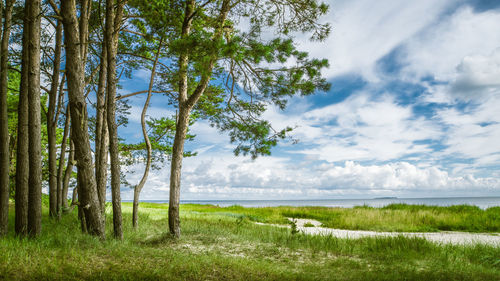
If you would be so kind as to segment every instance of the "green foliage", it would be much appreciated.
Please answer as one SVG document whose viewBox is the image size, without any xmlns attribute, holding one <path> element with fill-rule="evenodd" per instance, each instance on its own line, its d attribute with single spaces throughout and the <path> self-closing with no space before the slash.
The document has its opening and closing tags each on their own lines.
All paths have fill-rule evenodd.
<svg viewBox="0 0 500 281">
<path fill-rule="evenodd" d="M 291 234 L 294 235 L 300 232 L 299 231 L 297 228 L 297 221 L 294 219 L 290 220 L 289 222 L 291 226 Z"/>
<path fill-rule="evenodd" d="M 289 127 L 275 129 L 270 122 L 261 117 L 270 105 L 284 110 L 289 98 L 298 95 L 309 95 L 319 91 L 327 91 L 331 85 L 321 75 L 321 70 L 328 67 L 328 60 L 308 58 L 308 54 L 297 49 L 293 40 L 293 34 L 299 32 L 311 34 L 314 40 L 324 40 L 329 33 L 330 25 L 319 23 L 321 17 L 327 13 L 328 5 L 317 0 L 280 2 L 273 0 L 259 1 L 249 0 L 233 3 L 224 22 L 220 21 L 222 1 L 207 2 L 203 4 L 196 2 L 189 34 L 182 34 L 182 27 L 185 17 L 186 1 L 145 1 L 128 1 L 132 11 L 141 16 L 130 21 L 135 32 L 125 36 L 127 44 L 143 57 L 150 58 L 156 42 L 162 37 L 166 42 L 162 51 L 162 58 L 156 87 L 161 91 L 165 91 L 175 109 L 178 105 L 178 92 L 179 78 L 184 74 L 179 68 L 178 59 L 182 56 L 188 56 L 187 78 L 188 82 L 188 96 L 192 95 L 202 79 L 210 81 L 194 109 L 199 118 L 208 120 L 212 126 L 229 134 L 231 142 L 236 143 L 235 154 L 251 155 L 253 159 L 260 155 L 269 155 L 272 148 L 281 140 L 286 139 L 293 128 Z M 264 40 L 264 32 L 267 28 L 273 30 L 275 38 Z M 248 29 L 240 30 L 236 28 L 239 22 L 250 22 Z"/>
<path fill-rule="evenodd" d="M 160 118 L 150 118 L 146 122 L 148 129 L 148 136 L 150 140 L 152 149 L 152 169 L 161 169 L 164 162 L 169 161 L 172 153 L 172 147 L 175 134 L 175 117 L 172 118 L 162 117 Z M 120 144 L 120 151 L 122 158 L 122 162 L 126 165 L 131 165 L 146 162 L 147 153 L 146 148 L 146 144 L 144 141 L 136 144 Z M 196 155 L 196 153 L 188 151 L 184 153 L 184 157 L 191 157 Z M 186 140 L 190 141 L 194 139 L 195 135 L 187 133 Z M 194 117 L 190 119 L 191 124 L 195 123 L 196 118 Z"/>
</svg>

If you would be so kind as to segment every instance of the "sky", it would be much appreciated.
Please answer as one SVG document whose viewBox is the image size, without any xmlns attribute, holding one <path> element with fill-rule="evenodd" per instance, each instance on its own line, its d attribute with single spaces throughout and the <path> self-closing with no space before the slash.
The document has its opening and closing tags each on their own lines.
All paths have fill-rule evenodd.
<svg viewBox="0 0 500 281">
<path fill-rule="evenodd" d="M 292 137 L 299 140 L 297 144 L 285 140 L 272 150 L 272 155 L 253 160 L 249 157 L 235 156 L 227 135 L 219 133 L 202 120 L 191 128 L 197 139 L 187 144 L 187 149 L 198 152 L 198 156 L 184 159 L 182 170 L 181 200 L 268 199 L 322 199 L 367 198 L 394 196 L 404 198 L 475 196 L 500 196 L 500 11 L 500 0 L 426 0 L 414 1 L 392 0 L 329 0 L 330 10 L 323 20 L 332 24 L 332 34 L 325 42 L 309 42 L 303 34 L 296 37 L 298 46 L 314 57 L 328 59 L 331 67 L 322 73 L 332 85 L 330 91 L 306 97 L 297 97 L 290 100 L 286 110 L 271 108 L 263 115 L 277 128 L 295 126 Z M 168 200 L 170 167 L 168 163 L 159 170 L 152 171 L 141 194 L 143 200 Z M 132 106 L 129 126 L 119 128 L 119 134 L 131 141 L 141 141 L 140 118 L 144 96 L 129 99 Z M 149 78 L 148 70 L 138 70 L 131 81 L 123 81 L 122 94 L 145 89 Z M 166 101 L 155 95 L 147 115 L 154 117 L 168 116 L 172 113 L 164 108 Z M 127 180 L 132 184 L 140 181 L 144 165 L 128 167 Z M 133 196 L 132 188 L 122 187 L 122 198 L 129 201 Z"/>
</svg>

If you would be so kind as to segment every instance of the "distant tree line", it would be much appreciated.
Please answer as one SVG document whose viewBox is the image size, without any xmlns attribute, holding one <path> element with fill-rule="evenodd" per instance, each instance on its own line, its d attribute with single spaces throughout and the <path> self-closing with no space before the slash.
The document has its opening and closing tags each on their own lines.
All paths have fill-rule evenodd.
<svg viewBox="0 0 500 281">
<path fill-rule="evenodd" d="M 285 109 L 289 97 L 329 90 L 329 85 L 320 73 L 329 63 L 323 59 L 309 58 L 307 53 L 298 50 L 293 40 L 297 34 L 308 33 L 312 40 L 323 40 L 330 33 L 330 26 L 320 21 L 329 7 L 318 0 L 128 0 L 25 0 L 0 0 L 1 31 L 0 64 L 0 236 L 6 235 L 8 230 L 9 197 L 15 201 L 15 231 L 17 235 L 35 237 L 41 233 L 42 186 L 48 187 L 50 217 L 57 219 L 77 207 L 82 231 L 105 239 L 106 192 L 109 184 L 111 192 L 114 238 L 123 238 L 120 187 L 124 182 L 121 167 L 140 162 L 146 164 L 140 183 L 130 184 L 134 189 L 133 226 L 138 227 L 139 197 L 151 169 L 160 167 L 159 163 L 170 162 L 169 232 L 176 237 L 180 236 L 179 210 L 182 158 L 196 155 L 184 149 L 185 141 L 195 138 L 188 129 L 196 120 L 205 120 L 220 131 L 227 132 L 231 141 L 236 144 L 235 155 L 267 156 L 279 140 L 287 137 L 292 128 L 275 129 L 261 116 L 270 105 Z M 140 120 L 144 142 L 130 143 L 118 136 L 118 127 L 126 125 L 129 106 L 127 98 L 140 95 L 145 98 Z M 117 96 L 120 81 L 133 78 L 134 70 L 148 69 L 150 74 L 147 89 Z M 173 115 L 148 119 L 147 112 L 152 95 L 165 95 Z M 70 204 L 67 195 L 72 187 L 73 198 Z"/>
</svg>

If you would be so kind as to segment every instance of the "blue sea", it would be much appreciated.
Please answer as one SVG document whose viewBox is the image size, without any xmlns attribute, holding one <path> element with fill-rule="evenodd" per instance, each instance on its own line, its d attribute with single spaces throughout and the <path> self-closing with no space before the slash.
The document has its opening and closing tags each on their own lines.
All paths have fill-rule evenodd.
<svg viewBox="0 0 500 281">
<path fill-rule="evenodd" d="M 443 206 L 460 205 L 464 204 L 477 206 L 483 209 L 496 206 L 500 206 L 500 197 L 444 197 L 442 198 L 385 198 L 363 199 L 330 199 L 308 200 L 181 200 L 181 204 L 200 204 L 217 205 L 222 207 L 234 205 L 239 205 L 245 207 L 262 207 L 285 206 L 312 206 L 341 207 L 348 208 L 365 205 L 373 207 L 382 207 L 394 203 L 401 203 L 417 205 L 426 205 Z M 168 200 L 141 200 L 142 202 L 161 203 L 168 203 Z"/>
</svg>

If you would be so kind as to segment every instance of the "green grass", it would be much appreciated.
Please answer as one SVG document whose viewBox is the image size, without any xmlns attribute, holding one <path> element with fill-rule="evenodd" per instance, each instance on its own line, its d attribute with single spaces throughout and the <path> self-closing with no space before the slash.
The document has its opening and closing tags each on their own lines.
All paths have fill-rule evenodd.
<svg viewBox="0 0 500 281">
<path fill-rule="evenodd" d="M 141 204 L 138 231 L 131 228 L 131 204 L 123 204 L 124 228 L 124 241 L 112 240 L 111 213 L 107 215 L 107 239 L 103 241 L 80 233 L 75 213 L 65 215 L 59 223 L 49 218 L 44 210 L 42 235 L 36 239 L 18 239 L 11 231 L 5 239 L 0 239 L 0 279 L 11 280 L 238 280 L 500 280 L 500 248 L 482 245 L 468 246 L 437 245 L 418 238 L 367 238 L 352 240 L 297 234 L 292 235 L 289 229 L 254 224 L 253 221 L 284 222 L 281 213 L 307 211 L 302 208 L 281 208 L 249 209 L 247 214 L 242 207 L 219 208 L 211 206 L 183 205 L 181 209 L 182 238 L 176 240 L 167 235 L 167 206 L 158 204 Z M 354 208 L 351 212 L 373 210 L 366 208 Z M 325 211 L 319 208 L 316 215 Z M 389 208 L 384 211 L 396 211 Z M 402 206 L 405 211 L 412 212 Z"/>
<path fill-rule="evenodd" d="M 286 206 L 259 208 L 246 208 L 239 206 L 221 207 L 210 205 L 187 204 L 182 206 L 182 210 L 193 213 L 208 214 L 235 217 L 243 217 L 251 221 L 267 223 L 287 224 L 287 217 L 296 218 L 306 218 L 318 220 L 326 227 L 343 229 L 385 231 L 408 232 L 464 231 L 469 232 L 500 232 L 500 207 L 493 207 L 483 210 L 475 206 L 461 205 L 446 207 L 429 206 L 421 205 L 392 204 L 382 208 L 376 208 L 365 206 L 350 208 L 304 207 L 290 207 Z M 161 204 L 143 204 L 149 208 L 161 208 Z"/>
</svg>

